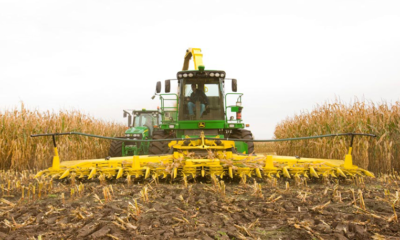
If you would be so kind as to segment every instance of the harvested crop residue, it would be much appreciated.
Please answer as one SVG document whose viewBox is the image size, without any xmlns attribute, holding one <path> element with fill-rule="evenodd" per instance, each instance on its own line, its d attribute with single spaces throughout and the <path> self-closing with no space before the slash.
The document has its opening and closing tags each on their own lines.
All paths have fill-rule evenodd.
<svg viewBox="0 0 400 240">
<path fill-rule="evenodd" d="M 62 182 L 53 181 L 49 178 L 34 180 L 31 174 L 2 172 L 1 180 L 2 194 L 0 201 L 0 239 L 79 239 L 268 239 L 398 239 L 400 235 L 400 226 L 396 213 L 399 209 L 398 175 L 386 175 L 376 179 L 328 180 L 306 181 L 302 179 L 295 179 L 288 182 L 284 180 L 266 179 L 256 182 L 249 178 L 246 184 L 235 181 L 224 182 L 216 178 L 182 181 L 178 180 L 157 182 L 152 181 L 130 182 L 85 181 L 81 183 L 77 180 Z"/>
</svg>

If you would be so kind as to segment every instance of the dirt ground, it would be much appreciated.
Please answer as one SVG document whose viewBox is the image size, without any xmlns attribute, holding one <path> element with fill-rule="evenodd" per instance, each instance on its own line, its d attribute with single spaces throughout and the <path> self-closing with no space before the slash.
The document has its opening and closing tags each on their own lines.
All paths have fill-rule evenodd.
<svg viewBox="0 0 400 240">
<path fill-rule="evenodd" d="M 302 179 L 292 180 L 280 179 L 276 181 L 267 179 L 248 179 L 246 184 L 237 180 L 229 180 L 221 181 L 215 178 L 208 178 L 186 181 L 181 180 L 156 182 L 149 180 L 139 182 L 113 181 L 86 181 L 81 184 L 78 180 L 58 182 L 42 179 L 42 182 L 23 177 L 17 182 L 20 175 L 16 173 L 14 178 L 3 172 L 0 178 L 3 190 L 0 205 L 0 239 L 341 239 L 400 239 L 400 225 L 394 211 L 399 211 L 399 181 L 395 180 L 396 176 L 384 176 L 377 179 L 329 180 L 316 180 L 306 182 Z M 22 186 L 26 186 L 22 197 Z"/>
</svg>

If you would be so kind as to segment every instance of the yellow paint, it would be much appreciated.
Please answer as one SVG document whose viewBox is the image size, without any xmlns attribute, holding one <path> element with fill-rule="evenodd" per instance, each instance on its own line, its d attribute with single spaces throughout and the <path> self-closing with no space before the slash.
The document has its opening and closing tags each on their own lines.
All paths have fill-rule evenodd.
<svg viewBox="0 0 400 240">
<path fill-rule="evenodd" d="M 319 177 L 317 173 L 313 167 L 310 167 L 310 175 L 316 178 L 320 178 Z"/>
<path fill-rule="evenodd" d="M 66 169 L 68 170 L 65 170 L 63 174 L 61 175 L 59 179 L 62 179 L 66 177 L 70 174 L 70 169 Z"/>
<path fill-rule="evenodd" d="M 346 178 L 346 176 L 344 172 L 339 168 L 336 168 L 338 174 L 341 176 Z"/>
<path fill-rule="evenodd" d="M 203 65 L 203 61 L 202 59 L 203 55 L 200 48 L 189 48 L 187 52 L 186 53 L 184 63 L 182 70 L 188 70 L 189 62 L 191 58 L 192 57 L 193 57 L 194 67 L 195 71 L 196 69 L 197 71 L 199 66 L 205 66 Z"/>
<path fill-rule="evenodd" d="M 54 170 L 56 170 L 60 169 L 60 159 L 58 153 L 57 147 L 54 147 L 54 153 L 52 166 Z"/>
<path fill-rule="evenodd" d="M 90 179 L 94 177 L 96 173 L 96 169 L 97 168 L 93 167 L 90 172 L 89 177 L 88 175 L 88 179 Z"/>
<path fill-rule="evenodd" d="M 118 170 L 118 173 L 116 179 L 120 179 L 118 178 L 122 177 L 123 173 L 123 169 L 121 166 Z"/>
</svg>

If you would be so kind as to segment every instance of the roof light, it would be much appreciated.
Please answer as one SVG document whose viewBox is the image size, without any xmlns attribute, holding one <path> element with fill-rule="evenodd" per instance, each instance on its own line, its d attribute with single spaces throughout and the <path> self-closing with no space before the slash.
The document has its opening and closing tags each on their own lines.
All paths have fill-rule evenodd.
<svg viewBox="0 0 400 240">
<path fill-rule="evenodd" d="M 193 77 L 193 73 L 189 73 L 188 77 L 189 75 L 189 77 Z"/>
<path fill-rule="evenodd" d="M 226 76 L 222 73 L 219 75 L 222 77 Z"/>
<path fill-rule="evenodd" d="M 215 77 L 219 77 L 221 75 L 219 73 L 215 73 Z"/>
<path fill-rule="evenodd" d="M 182 74 L 178 74 L 178 77 L 181 78 L 183 77 Z"/>
<path fill-rule="evenodd" d="M 183 76 L 185 78 L 189 75 L 186 73 L 184 73 Z"/>
<path fill-rule="evenodd" d="M 210 73 L 210 77 L 214 77 L 214 73 Z"/>
</svg>

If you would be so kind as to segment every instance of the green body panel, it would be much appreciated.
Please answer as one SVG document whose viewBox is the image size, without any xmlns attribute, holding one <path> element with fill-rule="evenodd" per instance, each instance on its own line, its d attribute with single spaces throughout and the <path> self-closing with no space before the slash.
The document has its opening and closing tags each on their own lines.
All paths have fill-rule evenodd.
<svg viewBox="0 0 400 240">
<path fill-rule="evenodd" d="M 169 122 L 166 124 L 161 124 L 160 128 L 163 129 L 169 129 L 167 130 L 176 129 L 221 129 L 225 128 L 226 121 L 222 120 L 190 120 L 184 120 L 186 121 L 181 121 Z M 204 127 L 199 127 L 199 123 L 204 123 Z M 174 128 L 171 128 L 172 125 L 174 125 Z"/>
<path fill-rule="evenodd" d="M 248 147 L 247 143 L 243 142 L 235 142 L 235 146 L 238 153 L 248 153 Z"/>
<path fill-rule="evenodd" d="M 206 138 L 216 138 L 217 137 L 222 138 L 225 136 L 223 135 L 205 135 Z M 197 135 L 189 135 L 190 138 L 196 138 L 200 136 Z M 186 136 L 181 135 L 183 136 L 179 136 L 179 138 L 184 137 Z"/>
<path fill-rule="evenodd" d="M 234 106 L 230 107 L 232 112 L 239 112 L 239 107 L 237 106 Z"/>
<path fill-rule="evenodd" d="M 123 142 L 122 147 L 122 156 L 143 155 L 147 155 L 148 153 L 149 146 L 149 142 L 141 142 L 133 143 L 135 142 L 129 143 L 127 143 Z M 147 127 L 141 126 L 137 126 L 139 127 L 132 127 L 126 130 L 125 133 L 126 136 L 130 136 L 133 135 L 134 139 L 149 139 L 149 130 Z M 135 136 L 135 134 L 138 135 L 140 134 L 140 136 Z"/>
<path fill-rule="evenodd" d="M 122 150 L 122 156 L 142 155 L 148 155 L 149 146 L 149 142 L 142 142 L 138 143 L 135 143 L 135 145 L 125 145 L 125 143 L 123 143 Z M 139 148 L 137 145 L 139 145 L 140 144 Z"/>
<path fill-rule="evenodd" d="M 143 126 L 138 126 L 140 127 L 132 127 L 126 130 L 125 133 L 126 134 L 144 134 L 142 135 L 148 137 L 148 128 Z"/>
<path fill-rule="evenodd" d="M 222 120 L 206 120 L 202 121 L 196 120 L 192 120 L 194 121 L 183 121 L 169 122 L 166 124 L 162 124 L 161 123 L 160 128 L 166 130 L 176 130 L 195 129 L 243 129 L 244 127 L 244 123 L 228 123 Z M 199 123 L 204 123 L 205 127 L 199 127 Z"/>
</svg>

